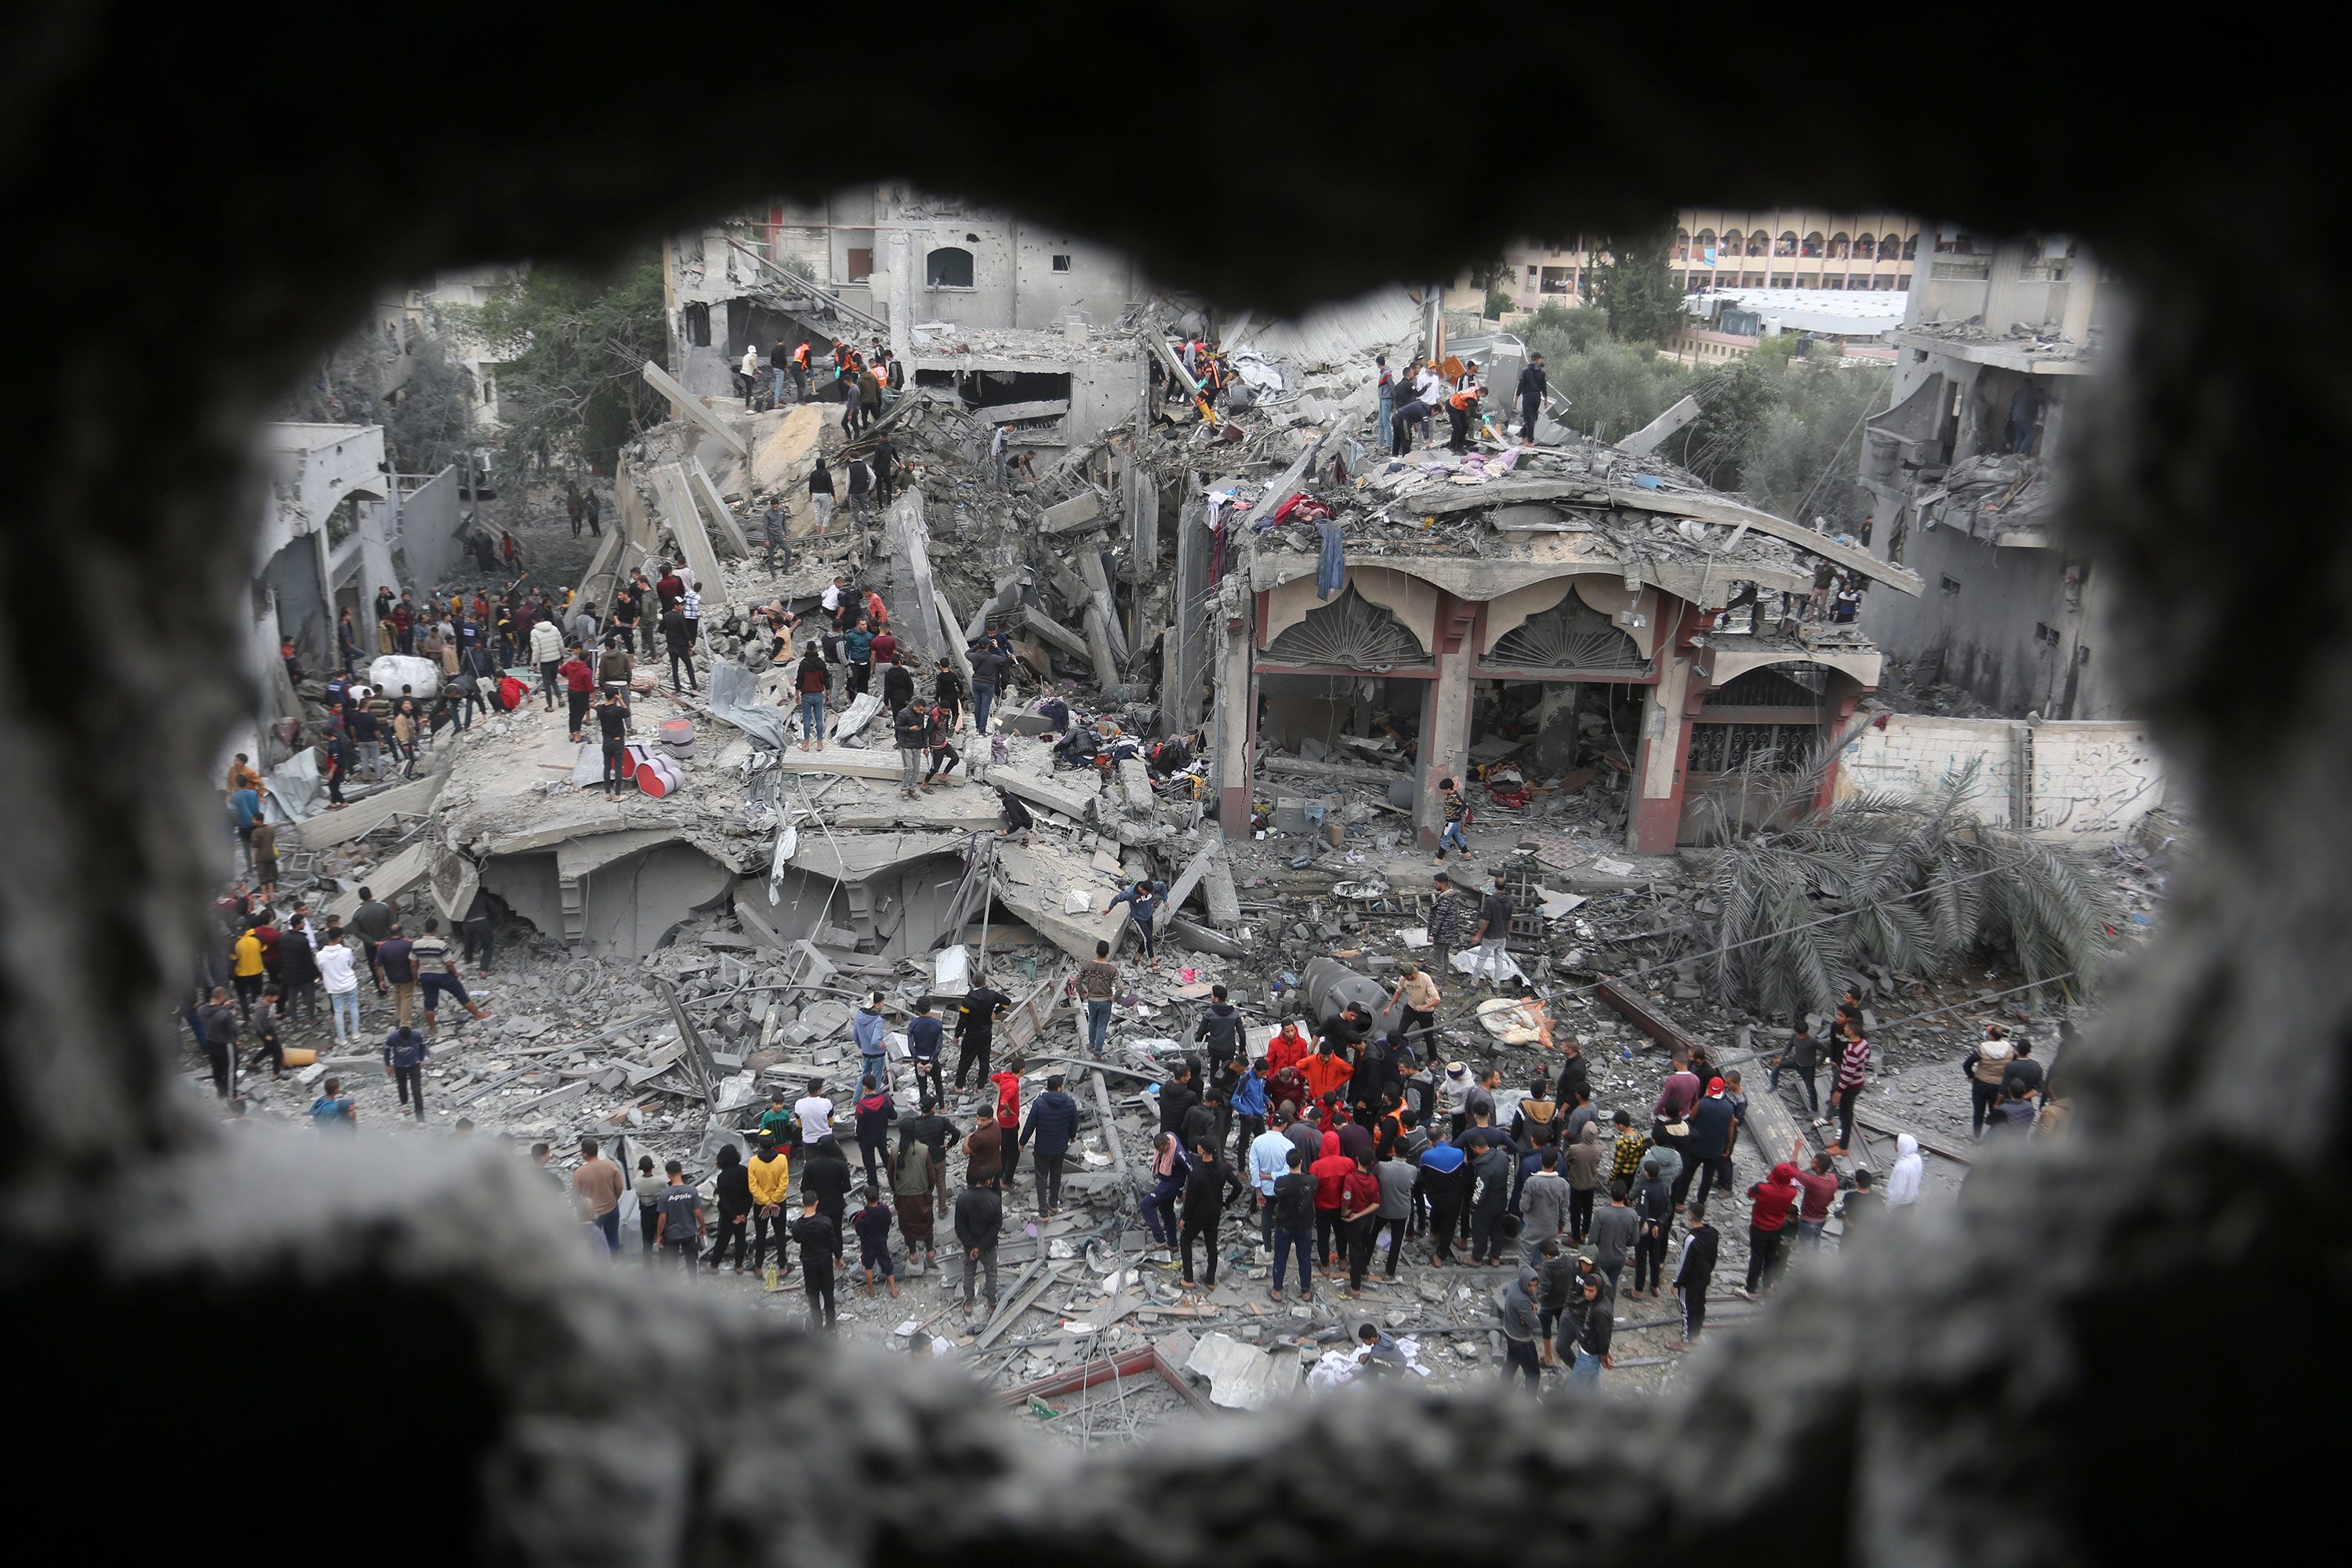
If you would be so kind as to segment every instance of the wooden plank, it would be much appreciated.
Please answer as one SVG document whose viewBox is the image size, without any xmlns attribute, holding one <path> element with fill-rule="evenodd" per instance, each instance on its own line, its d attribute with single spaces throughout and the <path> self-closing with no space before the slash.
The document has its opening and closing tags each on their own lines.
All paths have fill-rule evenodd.
<svg viewBox="0 0 2352 1568">
<path fill-rule="evenodd" d="M 1924 593 L 1921 577 L 1904 567 L 1879 561 L 1866 550 L 1843 543 L 1824 532 L 1722 498 L 1662 489 L 1612 486 L 1607 492 L 1611 504 L 1729 525 L 1745 524 L 1873 578 L 1916 598 Z"/>
<path fill-rule="evenodd" d="M 1703 1044 L 1662 1013 L 1653 1008 L 1644 997 L 1614 976 L 1603 976 L 1594 987 L 1601 999 L 1654 1042 L 1685 1052 L 1694 1058 L 1704 1053 Z"/>
<path fill-rule="evenodd" d="M 1045 1291 L 1058 1282 L 1065 1266 L 1055 1265 L 1043 1277 L 1028 1287 L 1025 1292 L 1009 1300 L 996 1318 L 973 1343 L 973 1352 L 984 1352 L 1002 1332 L 1040 1300 Z"/>
<path fill-rule="evenodd" d="M 664 395 L 678 412 L 715 437 L 740 459 L 748 462 L 750 458 L 749 445 L 730 426 L 659 365 L 649 360 L 641 367 L 644 379 Z"/>
</svg>

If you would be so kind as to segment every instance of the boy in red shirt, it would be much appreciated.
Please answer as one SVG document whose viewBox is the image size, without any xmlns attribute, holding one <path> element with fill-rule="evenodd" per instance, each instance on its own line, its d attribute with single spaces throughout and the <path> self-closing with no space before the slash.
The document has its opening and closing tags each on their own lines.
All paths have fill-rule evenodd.
<svg viewBox="0 0 2352 1568">
<path fill-rule="evenodd" d="M 573 742 L 582 742 L 585 718 L 595 686 L 594 670 L 584 661 L 577 637 L 568 640 L 569 657 L 557 671 L 563 682 L 567 697 L 570 739 Z"/>
</svg>

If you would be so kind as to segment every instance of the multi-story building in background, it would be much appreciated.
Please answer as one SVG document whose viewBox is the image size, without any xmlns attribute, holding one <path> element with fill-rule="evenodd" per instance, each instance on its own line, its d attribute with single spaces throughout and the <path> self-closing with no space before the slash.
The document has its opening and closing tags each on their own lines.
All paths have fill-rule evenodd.
<svg viewBox="0 0 2352 1568">
<path fill-rule="evenodd" d="M 1711 288 L 1900 291 L 1909 287 L 1918 263 L 1922 228 L 1916 218 L 1885 211 L 1843 212 L 1799 207 L 1773 209 L 1683 209 L 1677 216 L 1677 230 L 1669 265 L 1686 293 Z M 1515 309 L 1532 311 L 1549 304 L 1575 306 L 1589 297 L 1592 273 L 1608 249 L 1605 236 L 1577 236 L 1563 248 L 1529 241 L 1506 249 L 1501 261 L 1514 275 L 1496 284 L 1512 297 Z M 1480 309 L 1486 295 L 1464 278 L 1449 292 L 1448 308 Z"/>
</svg>

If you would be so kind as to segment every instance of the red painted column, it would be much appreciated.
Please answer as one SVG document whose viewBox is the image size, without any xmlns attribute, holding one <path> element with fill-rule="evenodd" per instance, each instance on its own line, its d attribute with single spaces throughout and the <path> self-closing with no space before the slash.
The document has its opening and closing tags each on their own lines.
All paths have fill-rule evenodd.
<svg viewBox="0 0 2352 1568">
<path fill-rule="evenodd" d="M 1672 854 L 1678 839 L 1692 726 L 1710 683 L 1700 665 L 1702 651 L 1686 647 L 1688 637 L 1704 628 L 1706 616 L 1680 601 L 1664 600 L 1661 605 L 1675 606 L 1671 634 L 1661 641 L 1661 681 L 1649 692 L 1633 787 L 1634 794 L 1628 824 L 1627 847 L 1639 855 Z"/>
</svg>

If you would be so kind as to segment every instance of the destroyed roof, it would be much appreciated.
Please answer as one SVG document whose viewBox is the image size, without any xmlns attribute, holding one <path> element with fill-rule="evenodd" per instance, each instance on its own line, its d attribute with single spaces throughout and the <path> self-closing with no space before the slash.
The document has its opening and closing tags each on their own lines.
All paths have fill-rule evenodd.
<svg viewBox="0 0 2352 1568">
<path fill-rule="evenodd" d="M 1776 323 L 1784 330 L 1846 335 L 1876 335 L 1902 325 L 1907 310 L 1909 291 L 1722 288 L 1706 289 L 1685 297 L 1686 310 L 1707 301 L 1720 301 L 1759 312 L 1768 324 Z"/>
<path fill-rule="evenodd" d="M 1252 349 L 1268 360 L 1288 360 L 1310 367 L 1330 364 L 1382 351 L 1413 335 L 1420 326 L 1423 306 L 1418 295 L 1400 285 L 1391 285 L 1353 300 L 1321 307 L 1296 319 L 1259 320 L 1254 312 L 1246 312 L 1223 330 L 1222 342 L 1228 350 Z"/>
<path fill-rule="evenodd" d="M 1490 575 L 1490 563 L 1518 563 L 1529 582 L 1588 564 L 1659 585 L 1695 603 L 1720 605 L 1738 581 L 1789 591 L 1809 587 L 1818 555 L 1911 595 L 1921 592 L 1916 574 L 1873 557 L 1859 542 L 1803 527 L 1717 492 L 1673 465 L 1586 439 L 1573 446 L 1476 449 L 1460 458 L 1440 447 L 1367 470 L 1339 500 L 1349 561 L 1377 564 L 1381 557 L 1412 556 L 1422 576 L 1447 558 L 1469 558 Z M 1263 589 L 1312 570 L 1313 563 L 1261 552 L 1253 564 L 1253 585 Z"/>
<path fill-rule="evenodd" d="M 1993 331 L 1978 316 L 1962 321 L 1907 323 L 1892 331 L 1887 340 L 1896 346 L 1953 356 L 1977 363 L 2047 374 L 2089 374 L 2101 348 L 2101 335 L 2095 327 L 2081 342 L 2020 324 L 2004 331 Z"/>
</svg>

